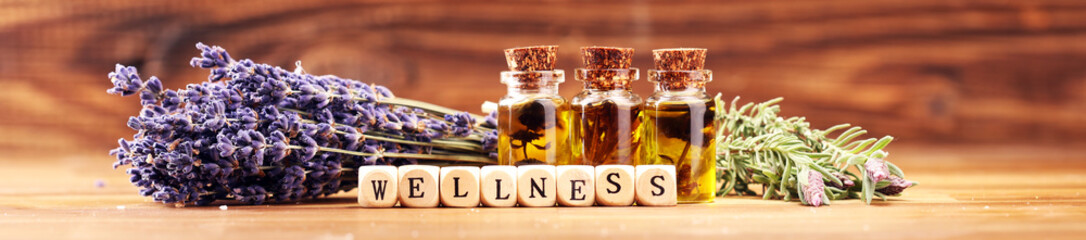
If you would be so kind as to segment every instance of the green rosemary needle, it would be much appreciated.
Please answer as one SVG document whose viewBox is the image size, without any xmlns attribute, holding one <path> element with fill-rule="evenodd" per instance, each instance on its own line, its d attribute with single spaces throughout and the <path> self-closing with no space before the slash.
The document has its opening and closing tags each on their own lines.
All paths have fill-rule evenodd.
<svg viewBox="0 0 1086 240">
<path fill-rule="evenodd" d="M 868 132 L 857 126 L 842 124 L 822 130 L 812 128 L 804 117 L 779 117 L 781 97 L 760 103 L 749 103 L 739 106 L 737 96 L 726 109 L 719 93 L 715 99 L 718 107 L 717 120 L 720 125 L 717 135 L 718 146 L 717 153 L 718 176 L 722 181 L 717 195 L 725 195 L 732 192 L 738 195 L 757 195 L 751 185 L 760 185 L 763 199 L 781 199 L 787 201 L 798 198 L 805 205 L 819 206 L 833 200 L 859 198 L 870 204 L 872 198 L 896 195 L 908 187 L 915 186 L 916 182 L 904 180 L 904 172 L 894 164 L 884 160 L 889 154 L 883 150 L 893 139 L 890 135 L 879 138 L 860 138 Z M 842 130 L 841 134 L 832 134 Z"/>
</svg>

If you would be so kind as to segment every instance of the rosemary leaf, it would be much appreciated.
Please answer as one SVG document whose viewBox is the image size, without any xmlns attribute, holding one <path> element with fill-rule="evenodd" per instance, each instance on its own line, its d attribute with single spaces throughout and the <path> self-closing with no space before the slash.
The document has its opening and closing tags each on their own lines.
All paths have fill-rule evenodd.
<svg viewBox="0 0 1086 240">
<path fill-rule="evenodd" d="M 887 195 L 915 185 L 915 182 L 904 180 L 904 173 L 899 167 L 885 160 L 888 154 L 884 149 L 895 139 L 891 135 L 878 138 L 863 137 L 868 131 L 850 124 L 839 124 L 823 130 L 812 128 L 804 117 L 779 117 L 781 98 L 775 98 L 765 102 L 740 104 L 738 97 L 731 101 L 731 105 L 726 107 L 718 94 L 714 100 L 719 106 L 716 119 L 721 127 L 717 132 L 718 149 L 717 164 L 721 181 L 719 194 L 753 195 L 752 185 L 759 185 L 764 199 L 798 200 L 804 204 L 813 205 L 828 204 L 829 200 L 852 199 L 863 199 L 868 205 L 875 196 L 885 199 Z M 822 199 L 805 199 L 804 194 Z M 818 177 L 815 172 L 821 175 L 822 183 L 818 183 Z M 874 183 L 872 175 L 880 181 Z"/>
</svg>

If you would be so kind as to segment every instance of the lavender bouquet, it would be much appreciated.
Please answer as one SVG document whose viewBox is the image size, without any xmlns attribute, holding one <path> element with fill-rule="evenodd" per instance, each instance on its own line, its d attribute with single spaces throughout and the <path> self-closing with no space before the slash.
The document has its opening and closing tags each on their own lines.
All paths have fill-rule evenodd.
<svg viewBox="0 0 1086 240">
<path fill-rule="evenodd" d="M 885 160 L 889 153 L 883 149 L 894 139 L 890 135 L 879 138 L 861 138 L 867 131 L 857 126 L 842 124 L 823 130 L 813 129 L 804 117 L 779 117 L 781 97 L 764 102 L 739 105 L 737 96 L 728 109 L 718 108 L 717 119 L 723 126 L 717 134 L 718 147 L 717 166 L 721 185 L 717 195 L 723 195 L 733 192 L 739 195 L 757 195 L 752 185 L 760 185 L 763 199 L 798 200 L 807 206 L 829 205 L 831 200 L 861 199 L 869 205 L 874 196 L 886 200 L 888 196 L 895 196 L 918 183 L 906 179 L 903 171 L 891 162 Z M 725 106 L 718 93 L 715 100 L 718 106 Z M 834 138 L 834 132 L 844 130 Z"/>
<path fill-rule="evenodd" d="M 332 194 L 354 188 L 357 180 L 350 172 L 362 165 L 399 165 L 420 163 L 443 165 L 495 164 L 496 160 L 492 157 L 496 140 L 496 120 L 492 115 L 486 118 L 418 101 L 395 97 L 388 88 L 329 75 L 317 76 L 306 73 L 299 64 L 293 72 L 247 59 L 235 60 L 223 48 L 197 43 L 201 54 L 190 62 L 192 66 L 210 70 L 209 80 L 177 90 L 164 89 L 157 76 L 142 80 L 135 67 L 117 65 L 116 70 L 108 75 L 114 86 L 106 92 L 123 96 L 138 95 L 143 108 L 138 115 L 129 118 L 127 125 L 138 132 L 130 140 L 119 139 L 119 147 L 109 153 L 117 158 L 114 169 L 127 164 L 131 182 L 140 189 L 140 194 L 159 202 L 184 206 L 188 204 L 205 205 L 218 200 L 234 200 L 249 204 L 261 204 L 267 202 L 293 202 Z"/>
</svg>

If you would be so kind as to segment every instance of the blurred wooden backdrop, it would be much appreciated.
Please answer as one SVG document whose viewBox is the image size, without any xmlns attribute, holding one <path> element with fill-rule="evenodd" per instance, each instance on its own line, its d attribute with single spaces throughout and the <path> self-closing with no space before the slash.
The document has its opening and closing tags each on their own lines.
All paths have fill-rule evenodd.
<svg viewBox="0 0 1086 240">
<path fill-rule="evenodd" d="M 1086 1 L 904 0 L 641 1 L 637 2 L 565 1 L 162 1 L 108 0 L 104 1 L 0 0 L 0 154 L 105 154 L 118 138 L 132 135 L 124 120 L 138 111 L 137 99 L 105 95 L 110 84 L 106 76 L 115 63 L 138 66 L 144 78 L 157 74 L 171 89 L 206 79 L 206 72 L 188 67 L 196 41 L 225 47 L 237 58 L 250 58 L 291 69 L 298 58 L 310 73 L 336 75 L 389 86 L 400 96 L 435 102 L 477 112 L 480 102 L 501 98 L 505 90 L 497 75 L 505 66 L 500 50 L 509 47 L 540 44 L 561 44 L 559 66 L 570 71 L 578 66 L 577 47 L 595 45 L 636 47 L 635 67 L 651 68 L 650 49 L 670 47 L 701 47 L 709 49 L 708 67 L 717 73 L 709 91 L 753 102 L 783 96 L 785 115 L 804 115 L 819 128 L 843 122 L 862 125 L 877 135 L 893 134 L 904 142 L 945 144 L 962 143 L 1083 143 L 1086 135 Z M 562 87 L 563 96 L 570 97 L 582 87 L 571 78 Z M 646 97 L 652 86 L 643 80 L 635 83 L 636 91 Z"/>
</svg>

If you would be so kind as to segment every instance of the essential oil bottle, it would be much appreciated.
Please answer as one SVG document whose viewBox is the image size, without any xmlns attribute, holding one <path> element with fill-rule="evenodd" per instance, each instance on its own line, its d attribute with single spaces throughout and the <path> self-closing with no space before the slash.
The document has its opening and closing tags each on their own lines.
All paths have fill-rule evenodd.
<svg viewBox="0 0 1086 240">
<path fill-rule="evenodd" d="M 705 92 L 704 84 L 712 80 L 711 71 L 703 69 L 707 49 L 689 48 L 675 48 L 653 50 L 655 69 L 649 71 L 649 80 L 656 85 L 654 94 L 645 101 L 643 113 L 643 129 L 640 164 L 671 164 L 675 166 L 677 175 L 678 202 L 683 203 L 713 202 L 715 196 L 716 184 L 716 174 L 715 153 L 716 148 L 714 119 L 716 107 L 714 102 Z"/>
<path fill-rule="evenodd" d="M 575 79 L 584 83 L 584 90 L 571 99 L 571 117 L 570 122 L 571 146 L 572 156 L 569 162 L 560 162 L 560 164 L 591 165 L 619 164 L 634 165 L 639 157 L 638 149 L 640 137 L 639 128 L 642 99 L 631 91 L 630 82 L 639 79 L 639 70 L 631 67 L 634 50 L 630 48 L 602 47 L 585 47 L 581 49 L 584 68 L 575 69 Z"/>
<path fill-rule="evenodd" d="M 558 85 L 564 81 L 564 71 L 554 68 L 557 55 L 557 46 L 533 46 L 518 48 L 506 49 L 505 53 L 510 70 L 501 72 L 501 81 L 508 86 L 508 94 L 499 101 L 498 114 L 499 133 L 498 152 L 498 160 L 501 165 L 557 164 L 569 161 L 570 154 L 567 131 L 569 108 L 567 100 L 558 95 Z"/>
</svg>

